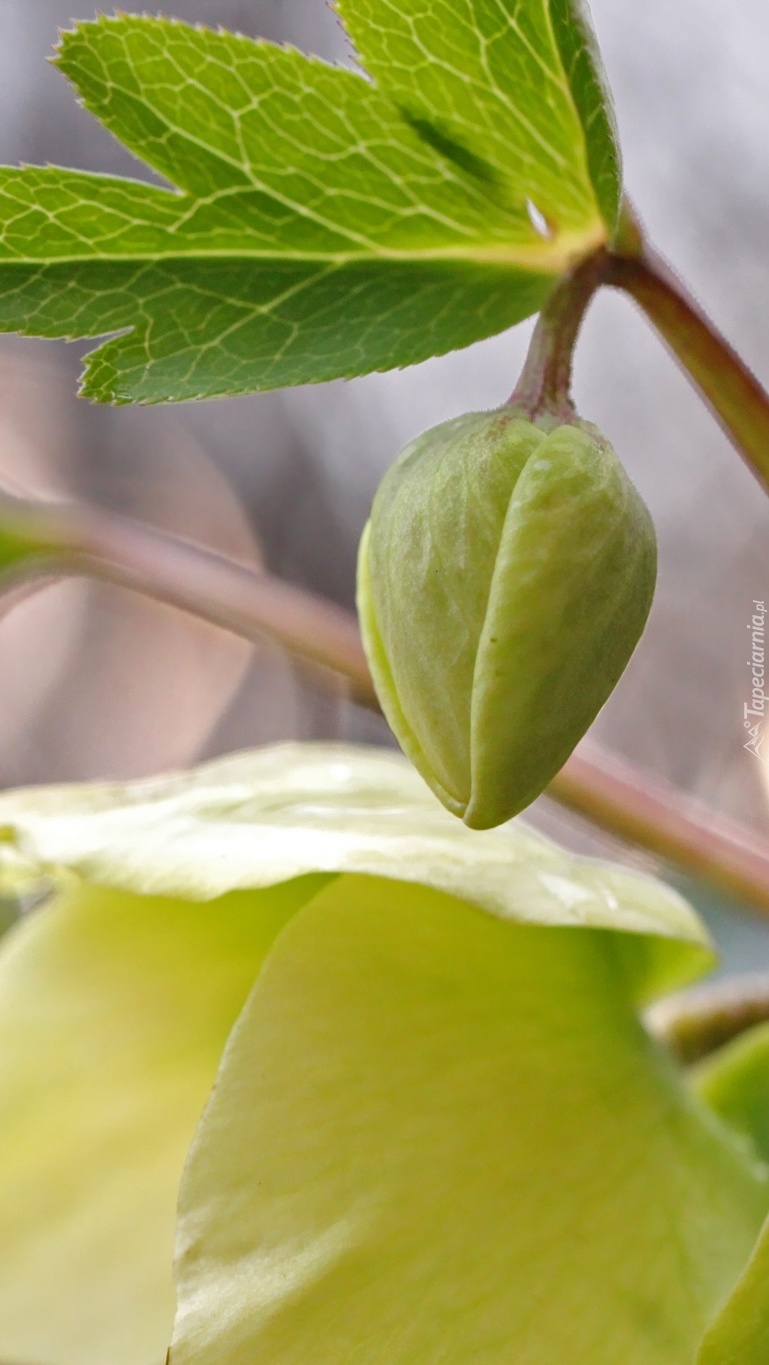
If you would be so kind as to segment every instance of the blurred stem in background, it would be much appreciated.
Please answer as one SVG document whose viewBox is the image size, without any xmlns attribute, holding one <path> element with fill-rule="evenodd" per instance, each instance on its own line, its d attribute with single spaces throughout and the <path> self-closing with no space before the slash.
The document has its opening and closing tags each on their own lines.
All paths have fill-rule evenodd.
<svg viewBox="0 0 769 1365">
<path fill-rule="evenodd" d="M 341 674 L 351 687 L 352 699 L 369 706 L 374 696 L 368 668 L 354 618 L 331 601 L 297 588 L 266 572 L 257 572 L 214 552 L 120 516 L 89 505 L 30 501 L 0 493 L 0 571 L 5 567 L 8 586 L 14 594 L 28 591 L 30 582 L 76 576 L 94 578 L 134 590 L 188 612 L 250 640 L 266 635 L 308 664 Z"/>
<path fill-rule="evenodd" d="M 694 987 L 686 992 L 666 997 L 654 1003 L 646 1013 L 646 1020 L 653 1033 L 664 1043 L 682 1065 L 691 1067 L 756 1026 L 769 1020 L 769 975 L 753 973 Z"/>
<path fill-rule="evenodd" d="M 265 573 L 254 571 L 203 548 L 98 508 L 28 501 L 0 494 L 0 565 L 5 564 L 9 607 L 37 586 L 64 577 L 85 576 L 129 588 L 192 613 L 250 640 L 268 636 L 315 670 L 327 685 L 335 686 L 334 675 L 344 678 L 349 699 L 372 709 L 379 709 L 354 617 L 339 606 Z M 582 745 L 547 789 L 551 797 L 606 829 L 769 915 L 769 844 L 670 787 L 588 745 Z"/>
</svg>

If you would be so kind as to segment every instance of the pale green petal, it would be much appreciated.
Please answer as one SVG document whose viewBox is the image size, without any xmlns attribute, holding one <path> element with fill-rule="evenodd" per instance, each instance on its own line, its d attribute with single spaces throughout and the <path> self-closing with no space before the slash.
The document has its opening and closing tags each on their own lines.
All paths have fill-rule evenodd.
<svg viewBox="0 0 769 1365">
<path fill-rule="evenodd" d="M 7 1180 L 0 1208 L 0 1356 L 28 1365 L 160 1365 L 171 1319 L 169 1268 L 174 1201 L 182 1160 L 233 1022 L 279 925 L 318 885 L 252 892 L 311 873 L 348 872 L 385 880 L 352 879 L 393 908 L 391 932 L 398 939 L 404 912 L 415 898 L 447 910 L 449 941 L 456 902 L 416 890 L 415 882 L 456 895 L 489 913 L 483 917 L 464 906 L 461 917 L 516 945 L 524 931 L 502 920 L 628 931 L 612 937 L 616 978 L 640 1000 L 698 974 L 711 958 L 707 935 L 685 902 L 649 877 L 572 857 L 519 823 L 481 835 L 457 825 L 400 757 L 368 748 L 287 745 L 223 760 L 184 775 L 117 786 L 93 785 L 11 793 L 0 797 L 0 837 L 5 865 L 24 869 L 24 878 L 68 875 L 74 886 L 69 897 L 9 933 L 0 958 L 0 1151 Z M 402 948 L 404 963 L 421 961 L 409 913 Z M 332 933 L 327 950 L 344 968 L 348 947 Z M 304 1040 L 309 1067 L 327 1026 Z M 604 942 L 602 934 L 568 934 L 566 941 Z M 529 987 L 547 1002 L 550 977 Z M 523 955 L 523 976 L 541 966 Z M 103 888 L 82 891 L 78 877 Z M 326 1145 L 321 1124 L 318 1157 Z"/>
<path fill-rule="evenodd" d="M 16 923 L 24 912 L 48 898 L 52 890 L 51 879 L 35 864 L 31 864 L 9 845 L 0 842 L 0 938 Z"/>
<path fill-rule="evenodd" d="M 283 923 L 324 879 L 313 879 L 267 892 L 236 893 L 204 905 L 81 887 L 74 882 L 69 892 L 12 929 L 0 948 L 0 1332 L 0 1357 L 22 1365 L 158 1365 L 164 1360 L 173 1318 L 172 1255 L 176 1200 L 183 1161 L 197 1121 L 209 1093 L 228 1033 L 251 987 L 269 945 Z"/>
<path fill-rule="evenodd" d="M 738 1132 L 756 1153 L 769 1161 L 769 1025 L 764 1024 L 750 1030 L 724 1047 L 693 1069 L 690 1081 L 699 1097 Z M 732 1296 L 706 1336 L 699 1359 L 699 1365 L 765 1365 L 769 1358 L 769 1227 L 768 1223 Z"/>
<path fill-rule="evenodd" d="M 636 1019 L 616 954 L 622 935 L 505 923 L 435 891 L 351 876 L 333 883 L 287 925 L 273 947 L 227 1048 L 216 1089 L 196 1136 L 182 1189 L 178 1260 L 180 1303 L 170 1365 L 493 1365 L 682 1365 L 693 1360 L 702 1332 L 749 1256 L 769 1200 L 765 1173 L 685 1088 Z"/>
<path fill-rule="evenodd" d="M 697 1358 L 697 1365 L 766 1365 L 769 1360 L 769 1221 L 764 1228 L 751 1258 L 732 1295 L 707 1334 Z"/>
<path fill-rule="evenodd" d="M 536 923 L 617 928 L 666 940 L 649 944 L 641 971 L 639 954 L 631 955 L 640 993 L 648 996 L 697 976 L 713 960 L 708 935 L 683 898 L 649 877 L 570 855 L 518 821 L 498 830 L 469 831 L 446 812 L 402 756 L 369 747 L 289 744 L 269 747 L 209 763 L 189 773 L 121 785 L 87 785 L 24 791 L 0 797 L 0 836 L 43 865 L 69 867 L 87 880 L 138 892 L 204 899 L 243 887 L 266 886 L 313 871 L 347 871 L 416 882 L 456 895 L 497 916 Z"/>
<path fill-rule="evenodd" d="M 713 1053 L 689 1072 L 690 1083 L 698 1096 L 724 1120 L 745 1136 L 762 1159 L 769 1162 L 769 1024 L 762 1024 L 747 1031 Z"/>
</svg>

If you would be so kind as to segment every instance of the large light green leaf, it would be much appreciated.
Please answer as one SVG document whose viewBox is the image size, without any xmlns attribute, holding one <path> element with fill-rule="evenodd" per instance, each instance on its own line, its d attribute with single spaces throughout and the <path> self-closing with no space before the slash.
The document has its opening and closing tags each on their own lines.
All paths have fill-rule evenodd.
<svg viewBox="0 0 769 1365">
<path fill-rule="evenodd" d="M 607 193 L 605 168 L 616 159 L 598 87 L 586 68 L 581 35 L 555 0 L 551 32 L 538 0 L 522 6 L 535 16 L 536 40 L 502 6 L 497 21 L 505 31 L 502 124 L 497 73 L 477 69 L 487 0 L 478 0 L 477 12 L 441 13 L 427 23 L 429 33 L 452 48 L 454 93 L 479 127 L 497 128 L 494 160 L 513 125 L 506 175 L 408 111 L 363 76 L 269 44 L 158 19 L 123 15 L 80 25 L 63 39 L 58 61 L 91 111 L 180 191 L 52 168 L 7 170 L 0 177 L 0 328 L 48 336 L 93 336 L 121 332 L 91 357 L 84 387 L 92 398 L 114 401 L 181 399 L 319 380 L 411 363 L 494 333 L 539 309 L 559 273 L 610 235 L 616 202 L 616 175 Z M 547 214 L 549 227 L 544 237 L 531 220 L 531 204 Z M 603 149 L 600 174 L 594 169 L 596 138 Z"/>
<path fill-rule="evenodd" d="M 172 1251 L 177 1191 L 186 1151 L 212 1083 L 226 1037 L 253 983 L 266 949 L 293 909 L 312 893 L 318 878 L 267 891 L 235 894 L 204 905 L 84 887 L 73 880 L 70 891 L 11 930 L 0 951 L 0 1357 L 25 1365 L 159 1365 L 164 1359 L 173 1318 Z"/>
<path fill-rule="evenodd" d="M 519 935 L 521 923 L 548 926 L 545 939 L 560 960 L 558 943 L 605 943 L 621 997 L 644 999 L 699 973 L 712 958 L 706 934 L 683 900 L 650 878 L 572 857 L 519 823 L 481 835 L 457 824 L 399 755 L 343 745 L 283 745 L 215 762 L 190 773 L 122 785 L 95 784 L 15 792 L 0 796 L 0 847 L 28 879 L 61 878 L 71 888 L 64 898 L 10 932 L 0 953 L 0 1159 L 7 1179 L 0 1201 L 0 1351 L 28 1365 L 150 1365 L 161 1359 L 169 1322 L 171 1225 L 182 1161 L 231 1025 L 277 932 L 320 883 L 312 874 L 341 873 L 338 884 L 371 889 L 371 911 L 386 912 L 409 960 L 424 897 L 435 929 L 439 907 L 446 912 L 447 941 L 455 944 L 454 919 Z M 519 958 L 531 977 L 531 1001 L 548 996 L 550 977 L 535 979 L 547 953 Z M 309 1066 L 316 1044 L 312 1029 L 305 1042 Z M 513 955 L 530 940 L 512 937 Z M 329 950 L 348 951 L 332 934 Z M 309 994 L 305 1020 L 314 1018 Z"/>
<path fill-rule="evenodd" d="M 141 893 L 203 899 L 241 888 L 264 886 L 316 871 L 364 873 L 424 884 L 460 897 L 499 917 L 536 923 L 622 929 L 636 936 L 627 963 L 645 997 L 698 976 L 713 961 L 709 936 L 683 898 L 649 877 L 567 853 L 517 820 L 499 830 L 471 832 L 448 814 L 401 755 L 368 747 L 328 744 L 281 744 L 220 759 L 186 773 L 125 784 L 91 784 L 24 790 L 0 797 L 0 836 L 31 861 L 51 868 L 66 867 L 88 881 Z"/>
<path fill-rule="evenodd" d="M 556 929 L 500 922 L 438 892 L 350 876 L 333 883 L 291 921 L 274 946 L 228 1046 L 211 1102 L 195 1139 L 182 1188 L 177 1270 L 180 1304 L 170 1365 L 340 1365 L 481 1365 L 684 1365 L 749 1255 L 769 1198 L 764 1172 L 698 1107 L 638 1023 L 616 952 L 619 936 L 595 930 Z"/>
</svg>

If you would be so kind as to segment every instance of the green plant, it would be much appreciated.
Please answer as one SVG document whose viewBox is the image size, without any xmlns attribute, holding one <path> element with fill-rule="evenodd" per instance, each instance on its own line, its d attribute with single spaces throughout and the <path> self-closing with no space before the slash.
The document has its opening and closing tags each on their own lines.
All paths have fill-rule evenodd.
<svg viewBox="0 0 769 1365">
<path fill-rule="evenodd" d="M 21 1365 L 159 1365 L 170 1340 L 169 1365 L 385 1365 L 631 1365 L 758 1365 L 769 1358 L 768 1010 L 714 1029 L 718 1000 L 694 1023 L 696 1065 L 674 1059 L 681 1019 L 655 1038 L 647 1006 L 708 970 L 713 950 L 695 914 L 672 890 L 638 874 L 571 857 L 518 823 L 503 829 L 464 829 L 399 757 L 340 746 L 281 746 L 147 784 L 46 789 L 0 796 L 0 1022 L 0 1256 L 0 1356 Z M 360 562 L 363 629 L 382 705 L 410 759 L 467 825 L 497 826 L 546 786 L 654 847 L 769 903 L 767 865 L 646 793 L 612 807 L 613 775 L 563 762 L 613 687 L 643 628 L 654 583 L 654 541 L 646 510 L 604 438 L 574 414 L 569 393 L 572 354 L 586 306 L 609 283 L 636 298 L 679 357 L 763 483 L 769 482 L 769 399 L 647 245 L 622 192 L 616 135 L 590 26 L 577 0 L 469 0 L 465 6 L 419 7 L 410 0 L 343 0 L 342 17 L 368 75 L 221 32 L 126 15 L 80 24 L 63 38 L 57 60 L 88 108 L 173 188 L 46 167 L 0 174 L 0 328 L 47 336 L 110 337 L 88 358 L 83 393 L 109 403 L 177 401 L 362 374 L 462 347 L 540 311 L 527 366 L 506 407 L 453 421 L 417 439 L 383 481 Z M 343 612 L 114 517 L 4 497 L 0 501 L 0 567 L 16 577 L 79 571 L 128 583 L 246 633 L 266 631 L 313 662 L 339 669 L 376 705 L 358 637 Z"/>
<path fill-rule="evenodd" d="M 656 545 L 650 515 L 612 450 L 595 428 L 542 413 L 535 421 L 513 404 L 496 412 L 464 415 L 422 435 L 403 452 L 380 486 L 361 545 L 358 611 L 372 671 L 387 719 L 405 751 L 447 808 L 477 829 L 498 825 L 529 805 L 557 773 L 612 691 L 642 632 L 651 605 L 656 571 Z"/>
</svg>

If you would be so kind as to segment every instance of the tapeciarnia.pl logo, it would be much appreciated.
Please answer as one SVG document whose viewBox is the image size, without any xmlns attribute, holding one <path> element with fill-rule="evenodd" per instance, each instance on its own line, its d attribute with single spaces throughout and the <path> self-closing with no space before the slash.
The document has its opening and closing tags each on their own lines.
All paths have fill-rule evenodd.
<svg viewBox="0 0 769 1365">
<path fill-rule="evenodd" d="M 743 747 L 759 759 L 769 759 L 769 754 L 761 754 L 764 741 L 763 724 L 767 716 L 766 706 L 768 698 L 764 688 L 766 678 L 765 667 L 765 629 L 766 609 L 764 601 L 754 600 L 752 604 L 754 611 L 747 628 L 751 633 L 751 653 L 747 662 L 751 672 L 751 700 L 743 704 L 743 724 L 749 736 Z"/>
</svg>

